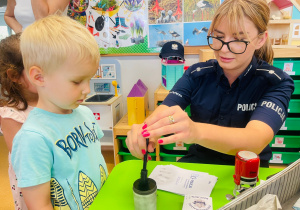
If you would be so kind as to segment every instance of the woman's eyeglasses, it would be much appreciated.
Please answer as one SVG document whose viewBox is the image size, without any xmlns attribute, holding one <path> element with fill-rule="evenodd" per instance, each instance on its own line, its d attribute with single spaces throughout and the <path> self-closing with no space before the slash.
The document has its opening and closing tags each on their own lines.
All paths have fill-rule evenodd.
<svg viewBox="0 0 300 210">
<path fill-rule="evenodd" d="M 227 45 L 227 47 L 229 50 L 231 52 L 235 54 L 243 54 L 246 50 L 248 45 L 251 41 L 235 40 L 227 42 L 225 42 L 219 38 L 217 37 L 211 36 L 207 36 L 207 39 L 209 47 L 213 50 L 217 51 L 221 50 L 224 45 Z M 264 33 L 261 33 L 257 35 L 252 41 L 257 38 L 260 35 Z"/>
</svg>

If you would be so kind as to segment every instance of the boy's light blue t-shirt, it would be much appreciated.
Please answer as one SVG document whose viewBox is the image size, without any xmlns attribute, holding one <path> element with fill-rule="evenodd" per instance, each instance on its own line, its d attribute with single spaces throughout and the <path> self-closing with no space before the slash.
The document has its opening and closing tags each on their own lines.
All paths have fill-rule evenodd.
<svg viewBox="0 0 300 210">
<path fill-rule="evenodd" d="M 100 138 L 103 138 L 103 133 L 96 121 L 93 114 L 90 109 L 84 106 L 79 106 L 70 114 L 55 114 L 35 107 L 30 113 L 26 121 L 13 140 L 13 145 L 11 157 L 13 167 L 17 175 L 19 188 L 29 187 L 45 183 L 50 181 L 51 198 L 54 209 L 58 208 L 69 209 L 87 209 L 93 201 L 106 179 L 107 175 L 107 169 L 106 164 L 101 152 Z"/>
</svg>

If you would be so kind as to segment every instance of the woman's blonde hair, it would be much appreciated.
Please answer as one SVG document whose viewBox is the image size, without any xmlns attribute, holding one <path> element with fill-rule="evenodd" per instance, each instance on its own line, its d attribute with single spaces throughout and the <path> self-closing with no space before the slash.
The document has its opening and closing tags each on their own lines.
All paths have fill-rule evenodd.
<svg viewBox="0 0 300 210">
<path fill-rule="evenodd" d="M 56 14 L 54 15 L 50 15 L 35 22 L 26 28 L 23 32 L 21 36 L 20 48 L 22 53 L 25 70 L 28 72 L 29 68 L 33 66 L 40 67 L 43 71 L 47 72 L 55 70 L 59 66 L 63 64 L 71 55 L 74 60 L 74 64 L 83 60 L 87 60 L 92 64 L 99 65 L 100 55 L 98 44 L 92 34 L 80 23 L 66 16 L 61 16 Z"/>
<path fill-rule="evenodd" d="M 225 17 L 229 22 L 231 32 L 238 32 L 239 27 L 241 27 L 244 33 L 247 34 L 244 25 L 240 23 L 244 23 L 244 17 L 246 17 L 253 22 L 257 29 L 259 34 L 267 31 L 268 23 L 269 23 L 270 11 L 269 7 L 266 2 L 266 0 L 225 0 L 220 6 L 217 10 L 215 14 L 208 32 L 208 34 L 212 34 L 214 30 L 221 22 Z M 269 37 L 268 36 L 265 44 L 261 48 L 256 50 L 254 54 L 257 58 L 265 61 L 269 63 L 272 63 L 274 53 L 272 47 Z M 240 33 L 236 33 L 237 35 Z"/>
</svg>

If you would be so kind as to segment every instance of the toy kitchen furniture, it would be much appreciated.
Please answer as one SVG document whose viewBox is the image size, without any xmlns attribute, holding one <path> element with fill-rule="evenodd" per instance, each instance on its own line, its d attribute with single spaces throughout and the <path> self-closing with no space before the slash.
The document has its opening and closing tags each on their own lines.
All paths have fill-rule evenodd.
<svg viewBox="0 0 300 210">
<path fill-rule="evenodd" d="M 114 96 L 116 95 L 108 94 L 96 94 L 87 98 L 82 104 L 90 108 L 92 111 L 94 115 L 96 120 L 103 131 L 104 132 L 104 136 L 101 140 L 101 142 L 102 146 L 113 146 L 113 128 L 116 123 L 120 120 L 123 115 L 122 114 L 122 95 Z"/>
<path fill-rule="evenodd" d="M 91 92 L 86 99 L 81 105 L 85 105 L 91 109 L 94 115 L 97 122 L 100 126 L 104 133 L 104 137 L 101 138 L 101 145 L 108 149 L 113 149 L 113 128 L 116 123 L 120 120 L 123 115 L 123 108 L 122 97 L 120 89 L 121 85 L 121 67 L 119 62 L 115 59 L 108 59 L 104 58 L 100 61 L 98 70 L 90 82 L 90 88 Z"/>
</svg>

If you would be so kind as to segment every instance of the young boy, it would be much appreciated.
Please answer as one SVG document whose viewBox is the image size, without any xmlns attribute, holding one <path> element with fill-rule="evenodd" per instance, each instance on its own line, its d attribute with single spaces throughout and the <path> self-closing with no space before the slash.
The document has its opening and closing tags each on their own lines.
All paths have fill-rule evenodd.
<svg viewBox="0 0 300 210">
<path fill-rule="evenodd" d="M 89 82 L 97 70 L 99 64 L 100 56 L 96 41 L 87 29 L 79 23 L 67 17 L 51 15 L 34 23 L 24 30 L 21 36 L 21 49 L 25 70 L 31 82 L 36 86 L 39 97 L 37 105 L 30 113 L 26 121 L 13 140 L 12 161 L 18 180 L 19 187 L 21 187 L 26 204 L 29 209 L 88 209 L 107 178 L 107 168 L 101 152 L 100 138 L 103 137 L 103 133 L 90 110 L 86 107 L 80 105 L 90 91 Z"/>
</svg>

